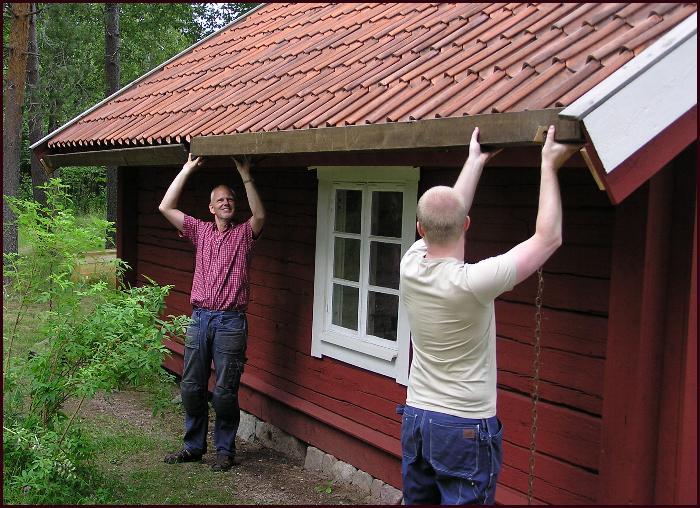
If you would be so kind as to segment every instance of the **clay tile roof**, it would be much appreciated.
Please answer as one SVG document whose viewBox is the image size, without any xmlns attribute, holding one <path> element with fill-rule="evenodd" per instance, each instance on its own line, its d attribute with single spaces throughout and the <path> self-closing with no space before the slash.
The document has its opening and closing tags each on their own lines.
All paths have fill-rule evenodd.
<svg viewBox="0 0 700 508">
<path fill-rule="evenodd" d="M 696 4 L 652 3 L 539 3 L 395 3 L 287 4 L 275 3 L 262 6 L 150 73 L 48 138 L 48 148 L 66 151 L 175 143 L 198 136 L 408 121 L 445 117 L 566 107 L 697 10 Z"/>
</svg>

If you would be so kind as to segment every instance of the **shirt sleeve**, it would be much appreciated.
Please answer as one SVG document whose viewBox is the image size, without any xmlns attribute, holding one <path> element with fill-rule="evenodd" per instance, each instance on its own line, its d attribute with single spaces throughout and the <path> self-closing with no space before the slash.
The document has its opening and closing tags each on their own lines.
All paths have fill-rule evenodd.
<svg viewBox="0 0 700 508">
<path fill-rule="evenodd" d="M 249 220 L 245 221 L 246 227 L 249 231 L 251 244 L 255 243 L 261 236 L 263 231 L 263 229 L 261 229 L 257 236 L 254 233 L 252 229 L 252 223 L 251 225 L 252 216 Z"/>
<path fill-rule="evenodd" d="M 250 247 L 252 246 L 260 235 L 256 238 L 253 232 L 252 226 L 249 220 L 245 222 L 239 226 L 243 228 L 243 237 L 247 245 Z"/>
<path fill-rule="evenodd" d="M 467 265 L 467 283 L 472 292 L 479 301 L 485 305 L 492 301 L 501 294 L 512 289 L 515 284 L 516 276 L 516 269 L 515 260 L 507 254 L 504 254 L 499 256 L 488 258 L 472 265 Z"/>
<path fill-rule="evenodd" d="M 411 262 L 417 258 L 423 258 L 427 252 L 427 248 L 425 242 L 422 238 L 413 243 L 406 252 L 401 259 L 400 264 L 400 273 L 403 274 L 406 264 Z"/>
<path fill-rule="evenodd" d="M 185 238 L 189 240 L 196 246 L 199 232 L 203 223 L 204 222 L 197 219 L 186 214 L 184 214 L 183 223 L 183 228 L 182 232 L 179 232 L 179 236 Z"/>
</svg>

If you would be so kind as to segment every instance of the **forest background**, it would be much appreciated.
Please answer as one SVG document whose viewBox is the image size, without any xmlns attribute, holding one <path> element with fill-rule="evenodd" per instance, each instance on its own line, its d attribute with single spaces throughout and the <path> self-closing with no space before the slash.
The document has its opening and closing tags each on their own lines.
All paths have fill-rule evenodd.
<svg viewBox="0 0 700 508">
<path fill-rule="evenodd" d="M 248 3 L 3 3 L 3 195 L 45 200 L 40 187 L 48 178 L 38 161 L 31 160 L 29 147 L 81 113 L 193 44 L 223 27 L 259 4 Z M 69 191 L 78 213 L 100 215 L 114 222 L 116 215 L 116 168 L 94 167 L 68 167 L 54 173 L 70 186 Z M 17 232 L 12 223 L 13 216 L 3 198 L 3 252 L 17 252 Z M 26 67 L 26 75 L 12 76 L 13 59 Z"/>
</svg>

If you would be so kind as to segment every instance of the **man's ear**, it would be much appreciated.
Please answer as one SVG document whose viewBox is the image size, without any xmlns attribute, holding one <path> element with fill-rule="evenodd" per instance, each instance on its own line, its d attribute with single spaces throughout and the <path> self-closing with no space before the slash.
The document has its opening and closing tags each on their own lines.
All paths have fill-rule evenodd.
<svg viewBox="0 0 700 508">
<path fill-rule="evenodd" d="M 466 216 L 464 224 L 464 230 L 465 232 L 469 229 L 470 225 L 470 217 L 468 216 Z"/>
<path fill-rule="evenodd" d="M 209 207 L 210 213 L 214 215 L 215 213 L 213 205 L 210 202 Z"/>
<path fill-rule="evenodd" d="M 417 231 L 421 238 L 424 238 L 424 231 L 422 225 L 417 220 L 416 225 Z"/>
</svg>

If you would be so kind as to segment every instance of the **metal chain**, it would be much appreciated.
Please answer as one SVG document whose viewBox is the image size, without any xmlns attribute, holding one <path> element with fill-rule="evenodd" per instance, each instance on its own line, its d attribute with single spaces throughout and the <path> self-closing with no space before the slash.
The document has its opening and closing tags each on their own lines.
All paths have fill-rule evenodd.
<svg viewBox="0 0 700 508">
<path fill-rule="evenodd" d="M 532 401 L 531 420 L 530 448 L 528 486 L 528 505 L 532 504 L 534 484 L 535 461 L 537 422 L 537 405 L 539 398 L 539 390 L 540 374 L 539 376 L 541 347 L 542 319 L 543 273 L 542 266 L 537 271 L 538 280 L 537 293 L 535 301 L 536 310 L 535 315 L 534 349 L 533 368 L 533 380 L 531 397 Z"/>
</svg>

